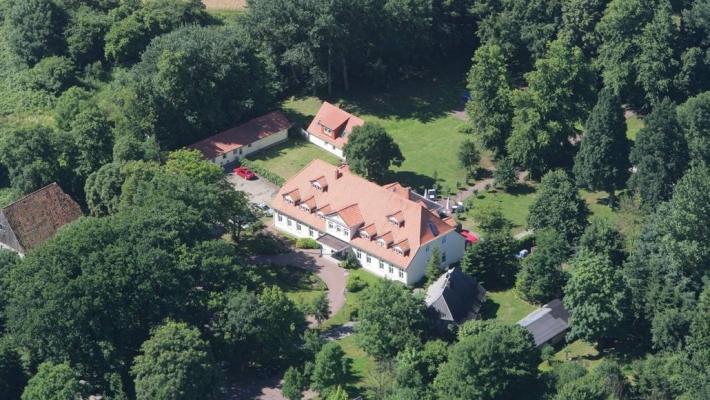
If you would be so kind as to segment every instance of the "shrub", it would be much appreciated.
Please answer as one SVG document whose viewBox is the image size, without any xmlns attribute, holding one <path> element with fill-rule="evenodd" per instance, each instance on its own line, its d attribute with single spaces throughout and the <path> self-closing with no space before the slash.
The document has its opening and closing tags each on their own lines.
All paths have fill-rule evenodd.
<svg viewBox="0 0 710 400">
<path fill-rule="evenodd" d="M 260 176 L 270 182 L 278 186 L 283 186 L 285 179 L 269 170 L 258 165 L 252 161 L 247 159 L 240 160 L 240 165 L 247 167 Z"/>
<path fill-rule="evenodd" d="M 368 286 L 368 283 L 358 275 L 350 275 L 347 282 L 346 287 L 348 291 L 353 293 L 358 292 L 364 289 Z"/>
<path fill-rule="evenodd" d="M 55 95 L 59 94 L 73 84 L 75 71 L 73 63 L 68 58 L 52 56 L 54 57 L 48 57 L 42 60 L 26 73 L 24 80 L 25 86 L 30 89 L 44 91 Z"/>
<path fill-rule="evenodd" d="M 340 265 L 342 268 L 349 269 L 356 269 L 360 267 L 360 264 L 352 253 L 348 253 L 347 257 L 342 261 L 341 260 Z"/>
<path fill-rule="evenodd" d="M 301 249 L 316 249 L 320 248 L 320 246 L 314 239 L 310 238 L 298 238 L 295 243 L 296 248 Z"/>
</svg>

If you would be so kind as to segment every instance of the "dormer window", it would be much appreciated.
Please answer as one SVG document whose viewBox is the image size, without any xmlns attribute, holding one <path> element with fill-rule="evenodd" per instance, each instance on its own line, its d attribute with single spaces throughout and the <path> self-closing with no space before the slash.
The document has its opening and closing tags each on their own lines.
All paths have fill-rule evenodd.
<svg viewBox="0 0 710 400">
<path fill-rule="evenodd" d="M 387 217 L 389 222 L 394 225 L 395 225 L 399 227 L 403 226 L 404 220 L 403 212 L 399 211 L 395 213 L 388 216 Z"/>
<path fill-rule="evenodd" d="M 381 246 L 382 247 L 387 247 L 385 240 L 381 238 L 380 237 L 377 241 L 377 244 Z"/>
<path fill-rule="evenodd" d="M 298 204 L 301 198 L 300 199 L 300 194 L 298 189 L 296 189 L 283 195 L 284 200 L 288 203 L 294 205 Z"/>
<path fill-rule="evenodd" d="M 395 247 L 394 250 L 396 253 L 403 256 L 404 255 L 404 251 L 399 247 Z"/>
<path fill-rule="evenodd" d="M 362 229 L 359 233 L 360 237 L 364 239 L 370 239 L 370 235 L 365 231 L 362 231 Z"/>
<path fill-rule="evenodd" d="M 318 178 L 311 181 L 310 182 L 313 188 L 314 188 L 319 191 L 325 191 L 327 188 L 327 182 L 324 176 L 322 176 Z"/>
<path fill-rule="evenodd" d="M 317 181 L 313 181 L 312 183 L 311 181 L 312 186 L 316 189 L 320 191 L 324 190 L 323 189 Z"/>
<path fill-rule="evenodd" d="M 305 211 L 310 212 L 308 213 L 312 212 L 312 211 L 311 207 L 307 204 L 306 203 L 302 203 L 301 205 L 300 203 L 300 208 L 304 210 Z"/>
</svg>

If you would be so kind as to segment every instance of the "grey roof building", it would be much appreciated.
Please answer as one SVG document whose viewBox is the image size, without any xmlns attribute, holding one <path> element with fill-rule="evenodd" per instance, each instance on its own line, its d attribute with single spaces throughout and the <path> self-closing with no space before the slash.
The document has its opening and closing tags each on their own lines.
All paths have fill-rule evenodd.
<svg viewBox="0 0 710 400">
<path fill-rule="evenodd" d="M 445 273 L 427 288 L 425 300 L 426 305 L 438 313 L 440 320 L 447 322 L 461 323 L 468 320 L 477 318 L 481 307 L 486 298 L 486 291 L 478 282 L 457 268 L 452 268 Z"/>
<path fill-rule="evenodd" d="M 539 309 L 531 313 L 517 323 L 526 329 L 533 335 L 536 346 L 541 346 L 547 343 L 553 344 L 563 339 L 565 333 L 569 326 L 568 322 L 569 315 L 561 300 L 555 299 L 550 302 Z"/>
</svg>

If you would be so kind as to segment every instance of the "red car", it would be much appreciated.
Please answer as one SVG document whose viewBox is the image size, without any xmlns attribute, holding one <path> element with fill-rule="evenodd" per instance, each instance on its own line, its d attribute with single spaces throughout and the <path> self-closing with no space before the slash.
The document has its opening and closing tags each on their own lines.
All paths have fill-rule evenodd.
<svg viewBox="0 0 710 400">
<path fill-rule="evenodd" d="M 234 173 L 238 176 L 239 176 L 246 180 L 251 180 L 256 179 L 256 176 L 249 168 L 241 166 L 234 169 Z"/>
<path fill-rule="evenodd" d="M 467 230 L 463 229 L 460 233 L 465 239 L 466 241 L 466 247 L 467 247 L 474 244 L 478 241 L 478 237 L 474 234 Z"/>
</svg>

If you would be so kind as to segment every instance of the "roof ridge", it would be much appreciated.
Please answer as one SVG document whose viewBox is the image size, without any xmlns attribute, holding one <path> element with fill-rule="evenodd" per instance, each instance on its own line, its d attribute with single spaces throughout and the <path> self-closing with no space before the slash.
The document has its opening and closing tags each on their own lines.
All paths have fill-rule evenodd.
<svg viewBox="0 0 710 400">
<path fill-rule="evenodd" d="M 56 186 L 60 186 L 55 182 L 53 182 L 48 184 L 41 188 L 27 194 L 18 199 L 4 207 L 2 207 L 2 210 L 6 210 L 16 205 L 22 201 L 36 194 L 49 189 L 51 187 Z"/>
</svg>

